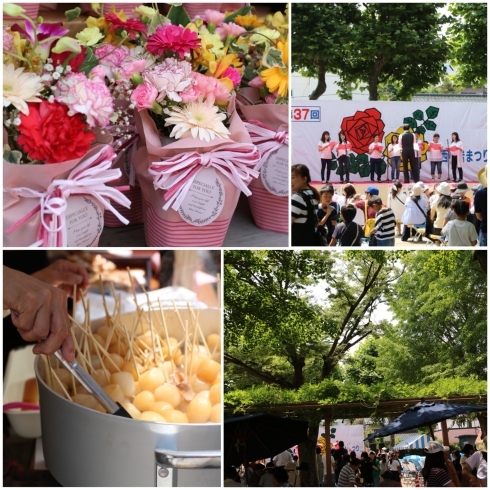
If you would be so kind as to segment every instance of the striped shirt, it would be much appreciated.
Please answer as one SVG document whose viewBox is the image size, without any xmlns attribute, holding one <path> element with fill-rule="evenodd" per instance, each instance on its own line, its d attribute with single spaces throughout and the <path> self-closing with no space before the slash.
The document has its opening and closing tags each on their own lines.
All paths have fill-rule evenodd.
<svg viewBox="0 0 490 490">
<path fill-rule="evenodd" d="M 295 223 L 300 224 L 306 223 L 308 215 L 308 208 L 306 203 L 303 197 L 302 192 L 309 196 L 312 204 L 313 210 L 314 208 L 315 212 L 318 206 L 318 202 L 310 188 L 298 193 L 294 193 L 291 198 L 291 214 L 295 219 Z"/>
<path fill-rule="evenodd" d="M 451 480 L 448 474 L 444 469 L 438 468 L 431 468 L 427 481 L 426 486 L 433 487 L 444 487 L 451 483 Z"/>
<path fill-rule="evenodd" d="M 379 211 L 376 215 L 375 222 L 376 234 L 376 238 L 381 239 L 388 239 L 395 238 L 395 232 L 396 220 L 394 212 L 389 208 L 384 208 Z"/>
<path fill-rule="evenodd" d="M 349 487 L 351 483 L 355 484 L 356 480 L 354 471 L 350 465 L 351 464 L 346 464 L 341 470 L 339 475 L 338 482 L 338 486 L 341 487 Z"/>
</svg>

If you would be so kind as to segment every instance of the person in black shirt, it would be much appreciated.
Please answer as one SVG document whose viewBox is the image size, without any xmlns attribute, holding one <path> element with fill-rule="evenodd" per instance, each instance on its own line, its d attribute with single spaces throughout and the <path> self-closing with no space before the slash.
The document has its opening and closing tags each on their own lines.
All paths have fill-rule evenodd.
<svg viewBox="0 0 490 490">
<path fill-rule="evenodd" d="M 410 181 L 408 163 L 410 160 L 410 168 L 412 171 L 414 182 L 418 182 L 418 163 L 415 157 L 414 146 L 415 139 L 413 134 L 409 132 L 410 127 L 408 123 L 403 125 L 404 132 L 401 136 L 400 140 L 402 163 L 403 161 L 404 183 L 409 183 Z"/>
<path fill-rule="evenodd" d="M 335 202 L 333 202 L 334 189 L 331 185 L 327 185 L 319 191 L 320 197 L 320 203 L 317 212 L 318 226 L 317 230 L 320 234 L 322 238 L 321 242 L 325 245 L 329 244 L 333 233 L 337 224 L 339 212 L 339 205 Z"/>
<path fill-rule="evenodd" d="M 332 451 L 332 455 L 334 459 L 335 463 L 335 475 L 336 481 L 338 484 L 339 476 L 340 472 L 345 463 L 344 460 L 344 456 L 349 454 L 348 453 L 344 446 L 344 442 L 343 441 L 339 441 L 338 446 L 339 444 L 339 448 Z"/>
<path fill-rule="evenodd" d="M 343 222 L 336 226 L 329 245 L 334 247 L 339 242 L 340 246 L 360 246 L 364 234 L 361 226 L 353 221 L 357 212 L 356 206 L 349 204 L 341 208 L 341 217 Z"/>
</svg>

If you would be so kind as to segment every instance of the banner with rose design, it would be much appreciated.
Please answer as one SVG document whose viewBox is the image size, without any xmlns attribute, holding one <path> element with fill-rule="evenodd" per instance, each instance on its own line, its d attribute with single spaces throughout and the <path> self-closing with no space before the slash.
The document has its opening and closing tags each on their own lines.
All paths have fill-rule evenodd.
<svg viewBox="0 0 490 490">
<path fill-rule="evenodd" d="M 292 101 L 291 115 L 292 125 L 292 164 L 302 163 L 308 165 L 313 181 L 320 182 L 321 156 L 317 149 L 323 131 L 329 131 L 332 141 L 338 141 L 338 134 L 341 129 L 346 133 L 347 139 L 352 144 L 352 152 L 350 156 L 350 180 L 354 182 L 370 182 L 370 172 L 368 148 L 373 141 L 373 135 L 378 134 L 384 146 L 382 170 L 384 174 L 389 163 L 388 150 L 392 135 L 403 133 L 403 123 L 408 123 L 413 130 L 418 129 L 421 134 L 419 140 L 425 144 L 421 156 L 421 180 L 430 182 L 430 155 L 427 151 L 434 134 L 440 134 L 440 142 L 446 148 L 447 140 L 451 141 L 451 133 L 457 132 L 463 144 L 463 158 L 464 180 L 468 182 L 477 182 L 477 171 L 487 164 L 487 114 L 486 103 L 442 102 L 397 102 L 375 101 Z M 334 151 L 333 160 L 333 182 L 341 181 Z M 447 152 L 443 151 L 443 178 L 447 178 Z"/>
</svg>

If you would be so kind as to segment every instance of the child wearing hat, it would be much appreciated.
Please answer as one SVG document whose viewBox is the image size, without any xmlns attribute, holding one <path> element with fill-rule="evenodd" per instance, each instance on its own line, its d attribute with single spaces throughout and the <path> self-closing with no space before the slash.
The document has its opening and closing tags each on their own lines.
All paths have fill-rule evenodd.
<svg viewBox="0 0 490 490">
<path fill-rule="evenodd" d="M 440 195 L 431 205 L 431 219 L 433 222 L 433 233 L 439 236 L 444 225 L 444 219 L 446 212 L 450 209 L 452 201 L 451 197 L 450 184 L 445 182 L 441 182 L 434 190 Z"/>
</svg>

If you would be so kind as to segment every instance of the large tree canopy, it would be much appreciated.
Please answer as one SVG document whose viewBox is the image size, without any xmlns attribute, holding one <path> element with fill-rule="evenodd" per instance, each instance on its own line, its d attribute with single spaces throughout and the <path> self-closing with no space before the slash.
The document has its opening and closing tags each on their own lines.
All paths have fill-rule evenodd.
<svg viewBox="0 0 490 490">
<path fill-rule="evenodd" d="M 311 4 L 305 3 L 292 5 L 292 70 L 304 70 L 308 76 L 319 78 L 319 85 L 310 98 L 317 99 L 326 89 L 324 76 L 327 71 L 340 75 L 340 97 L 350 100 L 352 91 L 362 83 L 367 84 L 370 100 L 378 100 L 378 87 L 379 83 L 398 82 L 394 85 L 396 99 L 407 99 L 428 85 L 438 83 L 445 73 L 444 63 L 448 60 L 449 45 L 439 29 L 447 19 L 436 10 L 444 4 L 427 3 Z"/>
<path fill-rule="evenodd" d="M 452 24 L 448 31 L 450 35 L 450 42 L 453 49 L 451 63 L 457 70 L 455 80 L 460 84 L 466 86 L 482 87 L 486 85 L 487 81 L 487 3 L 454 3 L 449 5 L 449 11 L 453 15 Z"/>
</svg>

